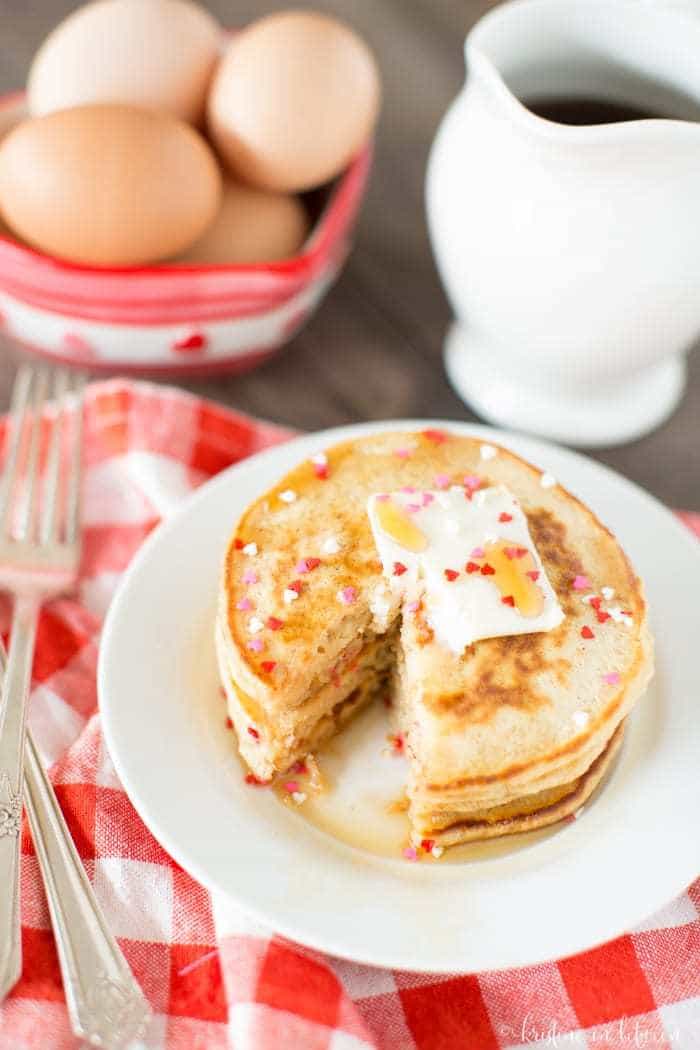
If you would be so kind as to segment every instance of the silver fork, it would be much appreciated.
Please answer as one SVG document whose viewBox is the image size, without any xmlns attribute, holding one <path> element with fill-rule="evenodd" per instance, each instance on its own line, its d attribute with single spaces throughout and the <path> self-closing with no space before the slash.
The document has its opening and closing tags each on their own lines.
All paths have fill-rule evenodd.
<svg viewBox="0 0 700 1050">
<path fill-rule="evenodd" d="M 71 1022 L 76 1035 L 102 1047 L 125 1047 L 142 1032 L 151 1011 L 102 915 L 30 735 L 26 734 L 26 764 L 24 768 L 26 712 L 39 608 L 45 600 L 71 589 L 76 581 L 80 551 L 79 515 L 82 435 L 82 377 L 71 380 L 64 371 L 54 372 L 52 384 L 45 369 L 34 371 L 25 365 L 18 375 L 13 393 L 7 458 L 0 488 L 0 589 L 10 590 L 15 599 L 9 656 L 0 651 L 0 669 L 4 670 L 0 716 L 0 888 L 0 938 L 0 1001 L 18 979 L 21 971 L 19 896 L 19 853 L 23 771 L 26 805 L 54 928 Z M 51 384 L 56 404 L 42 483 L 39 470 L 42 415 Z M 67 470 L 63 468 L 62 440 L 68 430 Z M 25 479 L 23 493 L 18 481 Z"/>
</svg>

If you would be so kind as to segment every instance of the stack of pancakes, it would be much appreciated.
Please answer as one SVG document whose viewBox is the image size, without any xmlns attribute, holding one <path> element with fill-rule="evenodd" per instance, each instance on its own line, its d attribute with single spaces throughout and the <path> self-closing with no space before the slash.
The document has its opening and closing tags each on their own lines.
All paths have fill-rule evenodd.
<svg viewBox="0 0 700 1050">
<path fill-rule="evenodd" d="M 259 781 L 269 781 L 339 730 L 352 715 L 376 697 L 391 698 L 409 761 L 408 798 L 413 841 L 445 845 L 544 826 L 577 810 L 600 781 L 620 745 L 626 716 L 652 674 L 652 650 L 642 586 L 615 539 L 586 507 L 548 477 L 505 449 L 486 446 L 475 439 L 430 430 L 417 433 L 382 433 L 344 443 L 299 466 L 244 512 L 226 554 L 216 629 L 220 671 L 243 758 Z M 458 655 L 437 643 L 420 600 L 404 605 L 383 574 L 366 511 L 369 496 L 409 486 L 428 491 L 436 484 L 465 485 L 465 499 L 473 492 L 476 476 L 481 487 L 503 484 L 519 499 L 533 540 L 566 617 L 553 631 L 480 640 Z"/>
</svg>

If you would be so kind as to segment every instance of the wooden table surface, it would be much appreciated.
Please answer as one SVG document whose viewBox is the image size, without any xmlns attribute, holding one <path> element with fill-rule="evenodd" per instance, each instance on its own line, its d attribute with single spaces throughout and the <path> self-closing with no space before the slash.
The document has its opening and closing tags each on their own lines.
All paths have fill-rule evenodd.
<svg viewBox="0 0 700 1050">
<path fill-rule="evenodd" d="M 320 0 L 318 5 L 348 19 L 374 46 L 384 75 L 385 102 L 378 134 L 376 162 L 352 257 L 320 311 L 279 357 L 248 375 L 187 383 L 188 388 L 235 407 L 301 428 L 315 429 L 353 421 L 406 416 L 427 416 L 455 419 L 475 418 L 447 384 L 441 361 L 442 339 L 451 316 L 434 268 L 425 225 L 423 187 L 427 153 L 439 119 L 463 80 L 462 42 L 466 30 L 490 5 L 482 0 Z M 691 355 L 689 383 L 685 398 L 673 418 L 653 434 L 631 445 L 592 453 L 671 505 L 700 510 L 700 354 Z M 22 87 L 31 56 L 49 29 L 76 5 L 68 0 L 0 0 L 0 91 Z M 240 24 L 280 6 L 271 0 L 208 0 L 207 6 L 226 24 Z M 0 356 L 0 408 L 6 407 L 15 363 L 10 352 Z M 315 6 L 294 1 L 294 7 Z"/>
</svg>

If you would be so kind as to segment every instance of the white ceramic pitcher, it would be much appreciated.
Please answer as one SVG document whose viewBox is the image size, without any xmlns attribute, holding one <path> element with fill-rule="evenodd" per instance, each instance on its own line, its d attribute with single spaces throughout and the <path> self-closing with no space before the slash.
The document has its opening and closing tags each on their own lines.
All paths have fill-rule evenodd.
<svg viewBox="0 0 700 1050">
<path fill-rule="evenodd" d="M 673 411 L 685 384 L 685 352 L 700 337 L 700 33 L 700 17 L 636 0 L 515 0 L 491 11 L 473 29 L 466 40 L 467 84 L 444 117 L 432 149 L 427 180 L 428 217 L 436 260 L 457 319 L 445 343 L 446 368 L 456 390 L 482 415 L 495 422 L 579 445 L 603 445 L 627 441 L 655 427 Z M 527 109 L 520 100 L 546 96 L 608 99 L 675 117 L 572 127 L 543 119 Z"/>
</svg>

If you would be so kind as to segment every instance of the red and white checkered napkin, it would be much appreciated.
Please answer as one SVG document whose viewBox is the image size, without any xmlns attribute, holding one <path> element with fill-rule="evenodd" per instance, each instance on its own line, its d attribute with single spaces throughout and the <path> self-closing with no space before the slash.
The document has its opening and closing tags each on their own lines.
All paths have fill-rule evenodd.
<svg viewBox="0 0 700 1050">
<path fill-rule="evenodd" d="M 700 882 L 638 930 L 600 948 L 560 962 L 511 971 L 441 977 L 378 970 L 323 956 L 283 940 L 256 924 L 228 902 L 211 896 L 176 865 L 146 830 L 122 790 L 104 746 L 96 706 L 95 674 L 100 623 L 120 575 L 146 535 L 191 489 L 217 471 L 288 435 L 281 429 L 237 415 L 175 390 L 115 381 L 91 388 L 86 425 L 85 548 L 79 601 L 57 601 L 42 614 L 29 719 L 53 776 L 60 802 L 107 919 L 153 1007 L 154 1019 L 145 1041 L 150 1050 L 215 1050 L 229 1046 L 241 1050 L 482 1050 L 510 1047 L 647 1047 L 692 1050 L 700 1045 Z M 0 1010 L 0 1050 L 71 1050 L 78 1045 L 69 1030 L 56 954 L 32 843 L 25 831 L 22 856 L 23 977 Z M 686 523 L 700 535 L 700 515 L 685 515 Z M 0 604 L 0 632 L 8 628 L 8 606 Z"/>
</svg>

